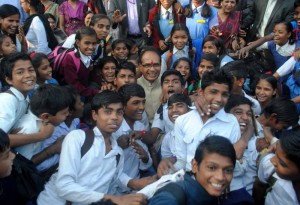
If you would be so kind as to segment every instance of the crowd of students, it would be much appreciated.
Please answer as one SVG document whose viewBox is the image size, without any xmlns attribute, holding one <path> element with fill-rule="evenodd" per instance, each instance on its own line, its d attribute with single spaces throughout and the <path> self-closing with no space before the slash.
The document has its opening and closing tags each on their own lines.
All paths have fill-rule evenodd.
<svg viewBox="0 0 300 205">
<path fill-rule="evenodd" d="M 81 0 L 52 1 L 48 0 L 20 0 L 19 5 L 2 4 L 0 8 L 0 204 L 48 205 L 83 204 L 155 205 L 184 204 L 194 205 L 199 204 L 243 205 L 252 204 L 300 204 L 300 128 L 299 124 L 300 102 L 299 52 L 300 0 L 281 1 L 235 0 L 208 1 L 204 0 L 125 0 Z M 20 192 L 13 164 L 17 154 L 31 161 L 38 173 L 44 179 L 44 187 L 34 198 L 26 198 Z M 184 174 L 172 181 L 169 177 L 174 176 L 184 169 Z M 23 12 L 27 13 L 27 18 L 22 21 Z"/>
</svg>

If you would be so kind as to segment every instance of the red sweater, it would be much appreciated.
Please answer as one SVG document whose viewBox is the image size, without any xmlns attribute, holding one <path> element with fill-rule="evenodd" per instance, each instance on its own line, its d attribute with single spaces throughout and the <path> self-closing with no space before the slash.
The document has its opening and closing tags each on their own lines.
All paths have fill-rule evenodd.
<svg viewBox="0 0 300 205">
<path fill-rule="evenodd" d="M 63 76 L 62 80 L 63 84 L 71 85 L 73 87 L 78 91 L 81 96 L 92 96 L 98 93 L 100 91 L 98 90 L 88 88 L 90 70 L 86 68 L 84 64 L 80 60 L 80 67 L 78 71 L 77 70 L 74 62 L 71 56 L 67 54 L 66 55 L 64 59 L 64 60 L 61 64 L 61 69 Z"/>
<path fill-rule="evenodd" d="M 158 45 L 159 40 L 165 40 L 159 29 L 159 19 L 156 18 L 157 13 L 157 9 L 161 9 L 157 6 L 159 5 L 155 5 L 150 11 L 148 21 L 150 24 L 150 28 L 152 32 L 153 46 L 159 49 L 159 43 Z M 174 5 L 173 7 L 173 16 L 175 13 L 174 20 L 174 24 L 177 23 L 181 23 L 185 24 L 186 22 L 186 17 L 182 14 L 180 18 L 179 19 L 179 15 L 174 10 Z M 160 13 L 159 11 L 159 15 L 160 17 Z M 158 18 L 160 18 L 159 16 Z"/>
</svg>

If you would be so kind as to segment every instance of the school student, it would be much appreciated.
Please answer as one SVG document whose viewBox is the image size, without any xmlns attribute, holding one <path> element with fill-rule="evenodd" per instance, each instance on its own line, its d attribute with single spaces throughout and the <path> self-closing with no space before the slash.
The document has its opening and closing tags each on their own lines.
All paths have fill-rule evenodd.
<svg viewBox="0 0 300 205">
<path fill-rule="evenodd" d="M 115 78 L 114 83 L 117 89 L 118 89 L 124 85 L 130 83 L 136 83 L 136 66 L 131 62 L 126 61 L 118 65 L 115 71 Z"/>
<path fill-rule="evenodd" d="M 206 100 L 206 102 L 210 105 L 211 113 L 209 116 L 201 116 L 197 110 L 193 110 L 177 118 L 174 126 L 175 144 L 175 158 L 171 159 L 175 161 L 175 167 L 177 170 L 182 169 L 191 170 L 191 165 L 189 164 L 193 157 L 193 153 L 199 142 L 203 140 L 206 137 L 213 134 L 218 134 L 227 138 L 234 144 L 240 139 L 240 130 L 239 125 L 235 117 L 231 114 L 225 113 L 224 108 L 228 100 L 230 92 L 232 88 L 232 78 L 224 73 L 223 71 L 213 71 L 211 72 L 206 72 L 203 76 L 201 88 L 198 91 L 198 95 Z"/>
<path fill-rule="evenodd" d="M 187 172 L 184 176 L 184 180 L 174 183 L 167 184 L 166 186 L 158 190 L 155 194 L 149 201 L 148 205 L 170 205 L 168 204 L 176 205 L 185 204 L 189 205 L 200 204 L 218 204 L 218 198 L 222 196 L 222 194 L 229 186 L 232 179 L 236 160 L 235 151 L 230 141 L 224 137 L 214 135 L 204 139 L 199 145 L 197 145 L 195 153 L 191 162 L 191 172 Z"/>
<path fill-rule="evenodd" d="M 59 160 L 59 156 L 61 149 L 61 145 L 64 138 L 67 134 L 73 130 L 77 129 L 79 127 L 80 119 L 78 118 L 82 117 L 83 111 L 83 104 L 80 99 L 80 96 L 76 90 L 70 86 L 66 86 L 62 88 L 64 91 L 64 95 L 70 95 L 69 114 L 65 120 L 55 127 L 53 133 L 49 138 L 42 141 L 40 149 L 38 154 L 34 155 L 31 159 L 36 166 L 38 170 L 45 172 L 51 167 L 57 167 Z"/>
<path fill-rule="evenodd" d="M 261 182 L 269 184 L 270 188 L 266 196 L 265 201 L 266 205 L 276 204 L 280 205 L 291 204 L 299 205 L 300 185 L 300 168 L 299 164 L 300 156 L 300 140 L 299 136 L 291 133 L 289 133 L 286 135 L 281 137 L 277 143 L 275 155 L 273 154 L 269 154 L 260 156 L 258 171 L 258 177 Z"/>
<path fill-rule="evenodd" d="M 173 124 L 174 124 L 176 119 L 180 116 L 190 111 L 191 102 L 190 98 L 186 95 L 180 93 L 176 93 L 169 97 L 167 104 L 169 106 L 167 107 L 168 111 L 168 117 Z M 175 140 L 174 131 L 172 128 L 172 130 L 166 133 L 163 139 L 161 146 L 161 157 L 162 159 L 167 158 L 174 156 L 175 153 L 174 148 Z"/>
<path fill-rule="evenodd" d="M 69 114 L 70 96 L 64 94 L 64 90 L 58 86 L 45 84 L 39 87 L 35 92 L 32 97 L 30 101 L 30 108 L 27 114 L 23 115 L 19 121 L 14 125 L 13 129 L 19 130 L 17 134 L 29 134 L 38 133 L 42 124 L 56 126 L 63 122 Z M 28 159 L 31 159 L 33 155 L 34 155 L 40 151 L 41 141 L 46 138 L 37 138 L 25 136 L 20 136 L 15 138 L 15 143 L 18 144 L 14 146 L 15 150 L 21 154 Z"/>
<path fill-rule="evenodd" d="M 14 53 L 3 59 L 1 63 L 1 68 L 3 71 L 6 83 L 10 85 L 9 92 L 0 93 L 0 107 L 1 105 L 0 114 L 0 128 L 4 130 L 7 134 L 15 124 L 27 111 L 29 103 L 28 92 L 34 88 L 36 81 L 36 73 L 32 65 L 30 57 L 28 55 L 20 53 Z M 11 143 L 13 144 L 12 138 Z"/>
<path fill-rule="evenodd" d="M 45 189 L 38 197 L 38 204 L 43 205 L 53 204 L 60 205 L 65 205 L 67 201 L 78 204 L 90 204 L 105 199 L 109 199 L 118 204 L 146 204 L 146 199 L 144 195 L 138 194 L 134 194 L 122 196 L 115 196 L 107 194 L 112 184 L 116 181 L 122 172 L 124 164 L 124 158 L 123 153 L 116 140 L 110 135 L 120 127 L 123 119 L 123 112 L 122 98 L 116 92 L 110 91 L 104 91 L 95 96 L 91 102 L 92 112 L 92 116 L 96 124 L 92 131 L 93 140 L 92 145 L 82 157 L 81 150 L 87 136 L 85 132 L 81 130 L 75 130 L 69 133 L 65 138 L 62 147 L 58 172 L 51 177 L 49 182 L 46 184 Z"/>
<path fill-rule="evenodd" d="M 117 140 L 119 146 L 123 149 L 124 155 L 124 167 L 123 172 L 119 179 L 117 190 L 119 194 L 129 193 L 133 190 L 138 190 L 142 188 L 148 184 L 152 183 L 156 179 L 146 181 L 142 186 L 138 186 L 137 182 L 140 177 L 140 171 L 146 171 L 151 168 L 152 164 L 152 160 L 150 154 L 146 145 L 140 140 L 129 140 L 129 133 L 134 130 L 139 131 L 145 131 L 145 126 L 138 120 L 141 120 L 145 107 L 145 94 L 144 89 L 139 85 L 134 83 L 132 84 L 126 84 L 121 87 L 118 91 L 123 100 L 124 106 L 124 117 L 121 125 L 119 129 L 111 135 Z M 127 184 L 127 186 L 122 186 L 122 184 Z"/>
<path fill-rule="evenodd" d="M 244 84 L 246 80 L 248 73 L 247 75 L 246 67 L 245 63 L 241 60 L 235 60 L 237 61 L 230 62 L 223 66 L 222 69 L 227 73 L 230 75 L 232 75 L 234 80 L 233 84 L 232 93 L 235 94 L 239 95 L 244 96 L 250 100 L 253 104 L 253 108 L 255 115 L 260 115 L 261 111 L 261 108 L 259 102 L 255 99 L 248 95 L 247 95 L 243 89 Z"/>
</svg>

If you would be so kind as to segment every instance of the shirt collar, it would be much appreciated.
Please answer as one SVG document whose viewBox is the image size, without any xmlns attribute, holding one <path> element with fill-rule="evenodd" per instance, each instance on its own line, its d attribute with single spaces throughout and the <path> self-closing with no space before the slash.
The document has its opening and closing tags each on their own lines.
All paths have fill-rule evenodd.
<svg viewBox="0 0 300 205">
<path fill-rule="evenodd" d="M 174 45 L 173 52 L 173 54 L 177 54 L 175 53 L 180 52 L 188 53 L 188 46 L 187 45 L 181 50 L 177 49 Z"/>
<path fill-rule="evenodd" d="M 11 87 L 9 88 L 14 95 L 15 95 L 17 99 L 21 101 L 24 100 L 28 101 L 29 103 L 29 98 L 27 94 L 26 98 L 20 91 L 13 87 Z"/>
<path fill-rule="evenodd" d="M 208 119 L 215 120 L 213 119 L 218 119 L 225 122 L 230 122 L 231 119 L 226 116 L 230 113 L 226 113 L 224 109 L 223 107 L 220 111 L 218 111 L 215 115 Z"/>
<path fill-rule="evenodd" d="M 193 12 L 196 8 L 198 12 L 199 12 L 199 14 L 202 9 L 205 3 L 203 3 L 203 4 L 198 7 L 197 7 L 193 4 L 192 3 L 192 7 Z"/>
<path fill-rule="evenodd" d="M 42 121 L 39 117 L 32 113 L 33 112 L 29 109 L 28 113 L 34 120 L 38 121 Z"/>
<path fill-rule="evenodd" d="M 285 45 L 281 46 L 280 46 L 276 44 L 276 51 L 281 50 L 290 50 L 291 47 L 293 51 L 295 46 L 293 45 L 295 44 L 291 45 L 290 45 L 288 41 Z"/>
<path fill-rule="evenodd" d="M 120 154 L 122 154 L 122 152 L 119 147 L 115 139 L 111 136 L 110 138 L 111 142 L 111 146 L 112 148 L 111 152 L 114 152 L 115 154 L 115 155 L 119 153 Z M 103 142 L 104 144 L 104 138 L 101 132 L 97 126 L 96 125 L 93 129 L 93 131 L 95 135 L 95 137 L 100 137 L 100 138 Z"/>
<path fill-rule="evenodd" d="M 168 9 L 165 9 L 162 5 L 161 7 L 161 13 L 162 15 L 166 14 L 167 11 L 171 12 L 169 13 L 172 14 L 172 9 L 173 11 L 172 6 Z"/>
<path fill-rule="evenodd" d="M 89 68 L 92 60 L 91 57 L 92 56 L 87 56 L 83 54 L 79 49 L 78 51 L 80 55 L 80 60 L 82 61 L 86 68 Z"/>
</svg>

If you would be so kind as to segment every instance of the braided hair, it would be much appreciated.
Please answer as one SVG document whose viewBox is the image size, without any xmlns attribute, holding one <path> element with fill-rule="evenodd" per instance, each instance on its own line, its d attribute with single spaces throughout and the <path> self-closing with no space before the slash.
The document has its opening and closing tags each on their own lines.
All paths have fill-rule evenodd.
<svg viewBox="0 0 300 205">
<path fill-rule="evenodd" d="M 211 8 L 210 7 L 207 3 L 207 0 L 203 0 L 204 4 L 201 12 L 201 16 L 205 18 L 209 18 L 212 14 Z M 193 11 L 192 6 L 192 0 L 190 0 L 190 2 L 186 8 L 189 12 L 188 11 L 189 15 L 188 17 L 192 17 L 193 12 L 191 11 Z"/>
<path fill-rule="evenodd" d="M 167 70 L 171 69 L 172 61 L 173 50 L 174 46 L 172 42 L 172 36 L 174 35 L 175 31 L 185 31 L 188 37 L 189 48 L 188 52 L 190 61 L 191 59 L 192 61 L 194 57 L 194 53 L 192 44 L 192 40 L 190 35 L 189 30 L 186 25 L 181 23 L 177 23 L 176 25 L 175 23 L 171 31 L 170 36 L 171 41 L 170 43 L 169 54 L 168 52 L 166 63 L 167 61 Z"/>
</svg>

